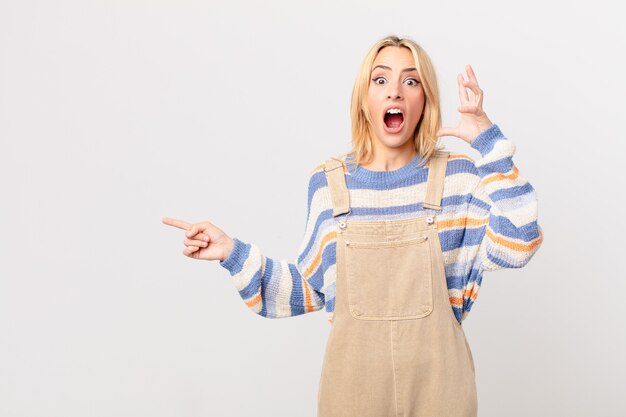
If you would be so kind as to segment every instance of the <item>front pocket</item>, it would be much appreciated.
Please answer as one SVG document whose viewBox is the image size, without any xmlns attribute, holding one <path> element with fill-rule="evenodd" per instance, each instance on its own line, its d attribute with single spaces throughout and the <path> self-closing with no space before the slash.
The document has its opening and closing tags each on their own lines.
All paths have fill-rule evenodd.
<svg viewBox="0 0 626 417">
<path fill-rule="evenodd" d="M 414 319 L 424 317 L 431 313 L 433 308 L 430 248 L 427 234 L 409 239 L 371 242 L 346 241 L 346 271 L 349 309 L 352 316 L 357 319 L 370 320 Z"/>
</svg>

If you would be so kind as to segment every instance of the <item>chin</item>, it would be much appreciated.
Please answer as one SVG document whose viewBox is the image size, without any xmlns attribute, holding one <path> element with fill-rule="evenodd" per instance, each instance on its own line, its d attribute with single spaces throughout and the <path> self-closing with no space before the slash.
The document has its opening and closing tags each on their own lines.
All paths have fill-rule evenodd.
<svg viewBox="0 0 626 417">
<path fill-rule="evenodd" d="M 392 149 L 400 149 L 406 146 L 406 145 L 408 141 L 401 141 L 403 142 L 395 141 L 383 141 L 382 144 L 386 147 Z"/>
<path fill-rule="evenodd" d="M 406 143 L 411 141 L 412 137 L 401 136 L 401 134 L 390 135 L 385 131 L 382 136 L 379 136 L 379 141 L 385 146 L 391 148 L 399 148 L 406 145 Z"/>
</svg>

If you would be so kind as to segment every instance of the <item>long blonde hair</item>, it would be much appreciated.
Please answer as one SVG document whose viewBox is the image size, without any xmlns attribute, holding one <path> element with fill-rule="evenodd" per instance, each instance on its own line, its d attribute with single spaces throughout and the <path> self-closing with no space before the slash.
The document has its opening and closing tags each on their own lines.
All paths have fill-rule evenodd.
<svg viewBox="0 0 626 417">
<path fill-rule="evenodd" d="M 365 57 L 361 65 L 354 84 L 351 103 L 352 141 L 352 149 L 349 155 L 350 163 L 358 165 L 371 162 L 373 155 L 373 134 L 371 116 L 367 103 L 367 99 L 373 63 L 379 51 L 388 46 L 404 47 L 409 49 L 412 53 L 425 95 L 425 101 L 423 113 L 416 127 L 413 139 L 415 149 L 421 158 L 420 165 L 424 165 L 437 148 L 438 140 L 436 133 L 441 127 L 441 116 L 438 84 L 435 71 L 429 56 L 419 45 L 410 39 L 393 36 L 387 36 L 373 45 Z"/>
</svg>

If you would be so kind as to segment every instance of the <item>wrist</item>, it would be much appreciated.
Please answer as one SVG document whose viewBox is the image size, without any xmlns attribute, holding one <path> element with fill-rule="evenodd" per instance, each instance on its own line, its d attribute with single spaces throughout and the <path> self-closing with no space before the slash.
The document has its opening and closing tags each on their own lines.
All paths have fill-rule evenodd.
<svg viewBox="0 0 626 417">
<path fill-rule="evenodd" d="M 233 238 L 232 241 L 234 242 L 232 248 L 228 254 L 229 255 L 219 262 L 220 265 L 230 271 L 232 276 L 243 268 L 243 265 L 250 254 L 251 244 L 247 244 L 236 238 Z M 226 255 L 227 250 L 225 245 L 224 250 L 224 254 Z"/>
<path fill-rule="evenodd" d="M 219 261 L 223 262 L 230 257 L 231 254 L 234 247 L 235 243 L 233 239 L 227 236 L 227 239 L 224 245 L 223 254 L 222 259 Z"/>
<path fill-rule="evenodd" d="M 480 132 L 474 139 L 470 144 L 472 148 L 478 150 L 483 157 L 492 150 L 495 143 L 499 140 L 505 139 L 505 137 L 497 124 L 492 124 L 492 125 Z"/>
<path fill-rule="evenodd" d="M 478 133 L 469 141 L 470 145 L 480 136 L 494 125 L 489 118 L 486 115 L 478 120 L 476 125 L 478 129 Z"/>
</svg>

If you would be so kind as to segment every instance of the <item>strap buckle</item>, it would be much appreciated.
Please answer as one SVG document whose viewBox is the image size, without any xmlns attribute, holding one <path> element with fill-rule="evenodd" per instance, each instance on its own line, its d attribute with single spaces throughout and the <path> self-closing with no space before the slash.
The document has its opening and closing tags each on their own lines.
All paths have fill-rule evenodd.
<svg viewBox="0 0 626 417">
<path fill-rule="evenodd" d="M 350 208 L 343 218 L 335 217 L 336 220 L 340 229 L 344 230 L 347 226 L 347 218 L 348 216 L 351 212 L 351 208 Z"/>
</svg>

